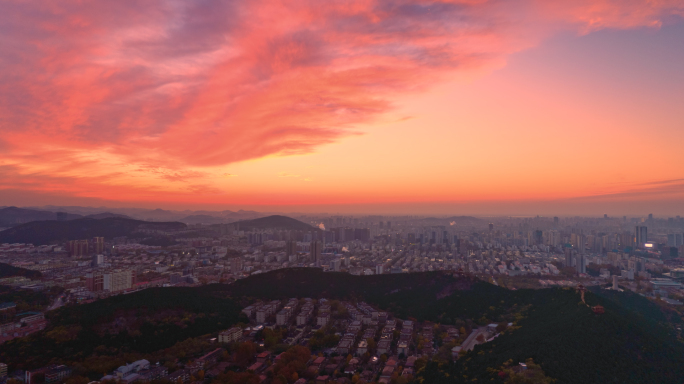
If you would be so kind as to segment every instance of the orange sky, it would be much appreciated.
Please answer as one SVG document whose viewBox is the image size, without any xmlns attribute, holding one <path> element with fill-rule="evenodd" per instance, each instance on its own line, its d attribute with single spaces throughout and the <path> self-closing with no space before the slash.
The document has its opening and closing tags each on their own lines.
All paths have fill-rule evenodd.
<svg viewBox="0 0 684 384">
<path fill-rule="evenodd" d="M 684 214 L 684 154 L 679 143 L 684 127 L 684 21 L 684 2 L 671 0 L 589 1 L 558 2 L 522 0 L 285 1 L 257 0 L 237 2 L 158 1 L 140 2 L 3 2 L 0 18 L 0 205 L 68 204 L 147 207 L 403 213 L 635 213 Z"/>
</svg>

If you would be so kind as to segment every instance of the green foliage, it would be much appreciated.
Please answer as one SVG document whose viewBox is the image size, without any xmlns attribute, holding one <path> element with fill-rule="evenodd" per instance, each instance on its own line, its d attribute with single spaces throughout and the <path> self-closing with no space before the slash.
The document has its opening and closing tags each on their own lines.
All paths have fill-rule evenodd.
<svg viewBox="0 0 684 384">
<path fill-rule="evenodd" d="M 31 279 L 40 279 L 42 276 L 41 272 L 37 271 L 30 270 L 13 266 L 5 263 L 0 263 L 0 278 L 12 277 L 21 276 Z"/>
<path fill-rule="evenodd" d="M 238 321 L 240 307 L 234 302 L 250 303 L 257 299 L 280 299 L 294 297 L 327 298 L 333 300 L 362 300 L 394 313 L 398 318 L 410 318 L 457 326 L 464 335 L 475 319 L 485 322 L 498 322 L 501 335 L 492 341 L 478 346 L 454 362 L 449 357 L 450 345 L 441 345 L 434 360 L 420 359 L 416 362 L 417 381 L 425 383 L 452 383 L 456 381 L 503 383 L 514 376 L 501 377 L 498 368 L 508 361 L 525 361 L 530 358 L 559 383 L 680 383 L 684 373 L 684 349 L 670 328 L 664 326 L 681 319 L 651 301 L 634 294 L 594 289 L 586 294 L 587 305 L 603 305 L 606 313 L 596 314 L 580 301 L 579 294 L 573 289 L 509 290 L 468 277 L 457 277 L 439 272 L 370 276 L 358 276 L 295 268 L 259 274 L 230 285 L 218 284 L 194 288 L 158 288 L 114 297 L 86 305 L 64 308 L 48 313 L 51 326 L 43 332 L 5 343 L 0 350 L 0 360 L 11 364 L 13 369 L 34 368 L 52 362 L 79 362 L 83 366 L 79 375 L 90 377 L 94 369 L 112 370 L 111 365 L 137 358 L 141 353 L 153 356 L 171 369 L 175 368 L 174 358 L 185 359 L 205 348 L 199 343 L 182 344 L 178 342 L 227 328 Z M 273 382 L 290 383 L 300 376 L 301 361 L 310 353 L 306 348 L 296 347 L 286 351 L 288 359 L 276 366 L 278 374 L 272 377 Z M 257 348 L 252 342 L 237 344 L 232 351 L 236 363 L 243 368 L 250 364 Z M 335 345 L 339 339 L 331 332 L 316 332 L 310 341 L 313 350 Z M 259 378 L 253 374 L 231 372 L 217 377 L 215 383 L 250 383 Z M 282 334 L 270 330 L 261 334 L 272 349 L 283 350 L 279 344 Z M 505 322 L 515 322 L 513 327 L 505 329 Z M 533 377 L 521 377 L 514 380 L 529 380 L 537 380 Z"/>
<path fill-rule="evenodd" d="M 511 368 L 509 364 L 511 360 L 505 363 L 498 376 L 505 377 L 505 384 L 549 384 L 554 383 L 555 380 L 546 376 L 540 366 L 534 363 L 534 359 L 526 359 L 526 369 L 521 369 L 520 366 Z"/>
<path fill-rule="evenodd" d="M 340 341 L 340 337 L 331 332 L 329 328 L 316 331 L 313 335 L 309 340 L 309 347 L 313 350 L 317 351 L 325 348 L 329 348 L 334 346 Z"/>
<path fill-rule="evenodd" d="M 273 375 L 277 378 L 279 377 L 282 384 L 293 383 L 304 374 L 307 364 L 311 357 L 311 353 L 308 348 L 301 346 L 294 346 L 282 354 L 278 362 L 273 366 Z"/>
<path fill-rule="evenodd" d="M 517 326 L 507 330 L 493 342 L 482 344 L 456 362 L 430 362 L 418 377 L 426 383 L 450 383 L 465 372 L 469 380 L 488 381 L 493 378 L 487 367 L 498 367 L 511 358 L 520 362 L 531 357 L 542 366 L 549 376 L 558 379 L 558 383 L 600 383 L 611 382 L 632 383 L 651 382 L 668 383 L 684 376 L 684 349 L 672 332 L 658 324 L 655 307 L 628 294 L 622 298 L 627 302 L 621 305 L 588 292 L 586 298 L 588 305 L 601 304 L 607 311 L 599 316 L 580 301 L 579 295 L 572 289 L 509 290 L 467 277 L 460 278 L 439 272 L 369 276 L 355 276 L 308 269 L 286 269 L 263 274 L 239 281 L 230 286 L 216 285 L 204 287 L 218 295 L 237 297 L 244 295 L 265 299 L 277 299 L 291 297 L 326 297 L 332 299 L 364 300 L 392 312 L 399 318 L 411 318 L 461 326 L 464 319 L 481 319 L 496 322 L 514 322 Z M 312 349 L 322 343 L 321 335 L 314 335 Z M 636 313 L 654 311 L 648 316 Z"/>
<path fill-rule="evenodd" d="M 30 311 L 39 311 L 47 307 L 54 296 L 60 294 L 64 290 L 60 287 L 55 287 L 48 290 L 38 291 L 15 289 L 5 286 L 0 286 L 0 303 L 7 302 L 14 302 L 17 306 L 16 310 L 19 312 Z"/>
<path fill-rule="evenodd" d="M 178 341 L 218 331 L 229 327 L 238 321 L 240 309 L 232 300 L 203 295 L 191 288 L 152 288 L 131 294 L 115 296 L 89 304 L 64 308 L 46 313 L 51 325 L 44 331 L 6 342 L 0 350 L 0 360 L 10 364 L 16 369 L 36 368 L 51 363 L 78 361 L 94 355 L 115 355 L 126 352 L 148 353 L 174 345 Z"/>
<path fill-rule="evenodd" d="M 450 383 L 454 375 L 468 381 L 503 382 L 486 367 L 499 367 L 507 360 L 522 361 L 530 357 L 542 366 L 547 374 L 562 383 L 679 383 L 684 374 L 684 349 L 667 330 L 637 314 L 590 293 L 586 295 L 587 303 L 591 306 L 599 304 L 605 307 L 605 313 L 598 315 L 579 301 L 579 296 L 574 290 L 564 289 L 512 291 L 517 300 L 526 301 L 531 305 L 526 317 L 518 322 L 519 329 L 507 331 L 492 342 L 480 345 L 457 361 L 441 367 L 435 363 L 430 363 L 420 375 L 427 383 Z"/>
<path fill-rule="evenodd" d="M 600 269 L 607 269 L 610 271 L 611 275 L 620 275 L 621 271 L 619 267 L 616 267 L 611 264 L 599 264 L 591 263 L 587 265 L 586 269 L 588 274 L 595 277 L 600 275 Z"/>
</svg>

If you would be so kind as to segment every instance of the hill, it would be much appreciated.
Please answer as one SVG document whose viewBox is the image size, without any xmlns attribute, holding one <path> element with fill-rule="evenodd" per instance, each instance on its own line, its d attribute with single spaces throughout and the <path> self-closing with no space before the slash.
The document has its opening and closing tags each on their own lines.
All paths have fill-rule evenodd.
<svg viewBox="0 0 684 384">
<path fill-rule="evenodd" d="M 541 365 L 548 376 L 557 379 L 557 383 L 641 383 L 645 382 L 680 383 L 684 373 L 684 347 L 671 330 L 659 324 L 661 316 L 640 296 L 627 294 L 616 300 L 588 292 L 585 299 L 590 306 L 601 304 L 607 311 L 599 316 L 581 302 L 579 295 L 572 289 L 509 290 L 467 277 L 459 278 L 437 272 L 371 276 L 355 276 L 339 273 L 326 273 L 310 269 L 287 269 L 256 275 L 229 285 L 215 285 L 199 288 L 238 299 L 244 296 L 271 299 L 290 297 L 324 297 L 340 299 L 361 299 L 390 311 L 400 318 L 412 317 L 417 319 L 457 325 L 470 320 L 482 325 L 494 322 L 516 322 L 520 328 L 507 332 L 490 343 L 481 345 L 461 359 L 449 364 L 429 364 L 418 376 L 426 383 L 454 383 L 454 377 L 468 376 L 467 381 L 504 383 L 490 368 L 497 368 L 511 358 L 515 362 L 532 358 Z"/>
<path fill-rule="evenodd" d="M 102 212 L 104 213 L 92 214 L 85 216 L 87 218 L 97 219 L 114 218 L 118 218 L 133 219 L 130 217 L 122 214 L 118 214 L 109 212 Z"/>
<path fill-rule="evenodd" d="M 37 279 L 42 277 L 41 272 L 26 269 L 17 267 L 4 263 L 0 263 L 0 278 L 20 276 L 26 277 L 32 279 Z"/>
<path fill-rule="evenodd" d="M 185 229 L 186 224 L 175 222 L 148 222 L 115 217 L 101 219 L 84 218 L 66 221 L 37 221 L 24 224 L 0 232 L 0 243 L 31 243 L 39 245 L 78 239 L 88 239 L 94 237 L 104 237 L 108 239 L 121 236 L 136 237 L 145 237 L 141 230 L 163 231 Z"/>
<path fill-rule="evenodd" d="M 587 294 L 587 303 L 591 306 L 599 304 L 605 307 L 605 314 L 596 314 L 579 300 L 579 295 L 571 289 L 517 290 L 513 296 L 529 306 L 524 315 L 516 324 L 521 328 L 506 332 L 491 342 L 480 345 L 457 361 L 446 365 L 430 364 L 418 375 L 424 382 L 437 383 L 453 383 L 454 374 L 468 382 L 482 382 L 503 383 L 496 369 L 509 359 L 516 363 L 531 358 L 542 366 L 546 374 L 561 383 L 680 383 L 684 373 L 684 347 L 670 332 L 641 316 L 597 295 Z"/>
<path fill-rule="evenodd" d="M 145 353 L 169 347 L 177 342 L 227 328 L 240 319 L 240 309 L 232 300 L 197 294 L 197 290 L 192 288 L 173 288 L 152 288 L 126 295 L 115 296 L 88 304 L 61 308 L 46 314 L 50 324 L 46 330 L 23 338 L 14 339 L 4 343 L 0 349 L 0 360 L 18 369 L 35 368 L 51 363 L 63 363 L 72 364 L 92 356 L 95 352 L 113 356 L 132 352 Z M 99 379 L 103 372 L 90 372 Z"/>
<path fill-rule="evenodd" d="M 31 222 L 33 221 L 58 220 L 58 213 L 49 211 L 40 210 L 26 209 L 15 207 L 7 207 L 0 210 L 0 227 L 7 227 L 14 226 L 18 224 Z M 60 219 L 67 220 L 76 219 L 82 217 L 81 215 L 66 213 L 60 213 Z"/>
<path fill-rule="evenodd" d="M 290 217 L 278 215 L 274 215 L 256 219 L 239 221 L 232 224 L 239 225 L 240 230 L 261 229 L 272 229 L 295 230 L 310 231 L 319 229 Z"/>
<path fill-rule="evenodd" d="M 684 348 L 670 329 L 662 326 L 659 317 L 648 304 L 637 301 L 644 298 L 627 295 L 618 299 L 587 292 L 586 299 L 588 306 L 581 302 L 579 294 L 572 289 L 508 290 L 468 276 L 458 277 L 438 272 L 367 276 L 357 276 L 341 273 L 325 273 L 318 269 L 292 268 L 254 275 L 231 284 L 216 284 L 193 288 L 157 288 L 111 298 L 86 305 L 64 308 L 48 313 L 51 324 L 45 331 L 3 344 L 0 360 L 9 362 L 15 368 L 29 368 L 45 364 L 73 361 L 89 357 L 94 351 L 100 355 L 150 351 L 167 347 L 185 338 L 211 333 L 228 327 L 239 320 L 239 308 L 258 299 L 276 299 L 299 297 L 362 300 L 390 311 L 399 318 L 413 318 L 446 324 L 487 324 L 493 322 L 515 322 L 514 326 L 492 341 L 478 346 L 454 362 L 429 362 L 417 371 L 418 382 L 429 383 L 480 382 L 503 383 L 497 369 L 508 360 L 516 362 L 533 358 L 556 383 L 680 383 L 684 373 Z M 589 306 L 603 305 L 606 313 L 594 314 Z"/>
<path fill-rule="evenodd" d="M 208 215 L 202 215 L 192 215 L 179 219 L 179 221 L 188 224 L 218 224 L 230 222 L 231 220 L 225 218 Z"/>
</svg>

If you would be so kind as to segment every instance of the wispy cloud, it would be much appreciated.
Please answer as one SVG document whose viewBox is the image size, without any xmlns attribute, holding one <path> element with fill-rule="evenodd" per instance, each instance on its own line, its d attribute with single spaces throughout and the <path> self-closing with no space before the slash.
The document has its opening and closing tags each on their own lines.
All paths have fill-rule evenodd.
<svg viewBox="0 0 684 384">
<path fill-rule="evenodd" d="M 294 174 L 286 172 L 280 172 L 279 174 L 278 172 L 278 177 L 284 178 L 286 177 L 290 177 L 297 178 L 301 176 L 297 174 Z"/>
<path fill-rule="evenodd" d="M 389 0 L 302 1 L 293 3 L 271 0 L 231 1 L 164 1 L 88 2 L 65 0 L 48 2 L 4 1 L 0 15 L 0 129 L 0 159 L 14 166 L 4 171 L 15 181 L 29 189 L 38 178 L 55 190 L 79 189 L 81 193 L 95 193 L 93 186 L 128 185 L 132 190 L 158 191 L 169 187 L 164 184 L 204 185 L 210 175 L 186 169 L 223 165 L 261 157 L 306 154 L 349 135 L 358 135 L 357 127 L 393 110 L 395 95 L 421 91 L 460 70 L 498 65 L 510 54 L 532 46 L 562 28 L 584 32 L 605 28 L 658 27 L 667 16 L 684 14 L 684 3 L 678 0 L 585 1 Z M 144 179 L 151 175 L 152 179 L 133 185 L 129 178 Z"/>
<path fill-rule="evenodd" d="M 668 197 L 684 198 L 684 179 L 674 179 L 670 180 L 655 181 L 644 183 L 636 183 L 631 185 L 625 186 L 619 190 L 614 192 L 577 197 L 571 200 L 617 200 L 622 199 L 629 200 L 631 199 L 638 200 Z"/>
</svg>

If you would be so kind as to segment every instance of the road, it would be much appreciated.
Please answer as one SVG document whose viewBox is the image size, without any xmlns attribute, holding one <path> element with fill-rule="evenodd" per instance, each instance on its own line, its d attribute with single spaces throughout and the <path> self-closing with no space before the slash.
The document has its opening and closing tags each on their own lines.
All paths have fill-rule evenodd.
<svg viewBox="0 0 684 384">
<path fill-rule="evenodd" d="M 478 335 L 483 334 L 486 332 L 487 328 L 485 325 L 484 327 L 480 327 L 472 332 L 461 345 L 462 349 L 463 350 L 468 351 L 473 349 L 475 345 L 480 344 L 476 339 Z"/>
<path fill-rule="evenodd" d="M 47 309 L 48 311 L 56 309 L 64 305 L 64 296 L 59 296 Z"/>
</svg>

